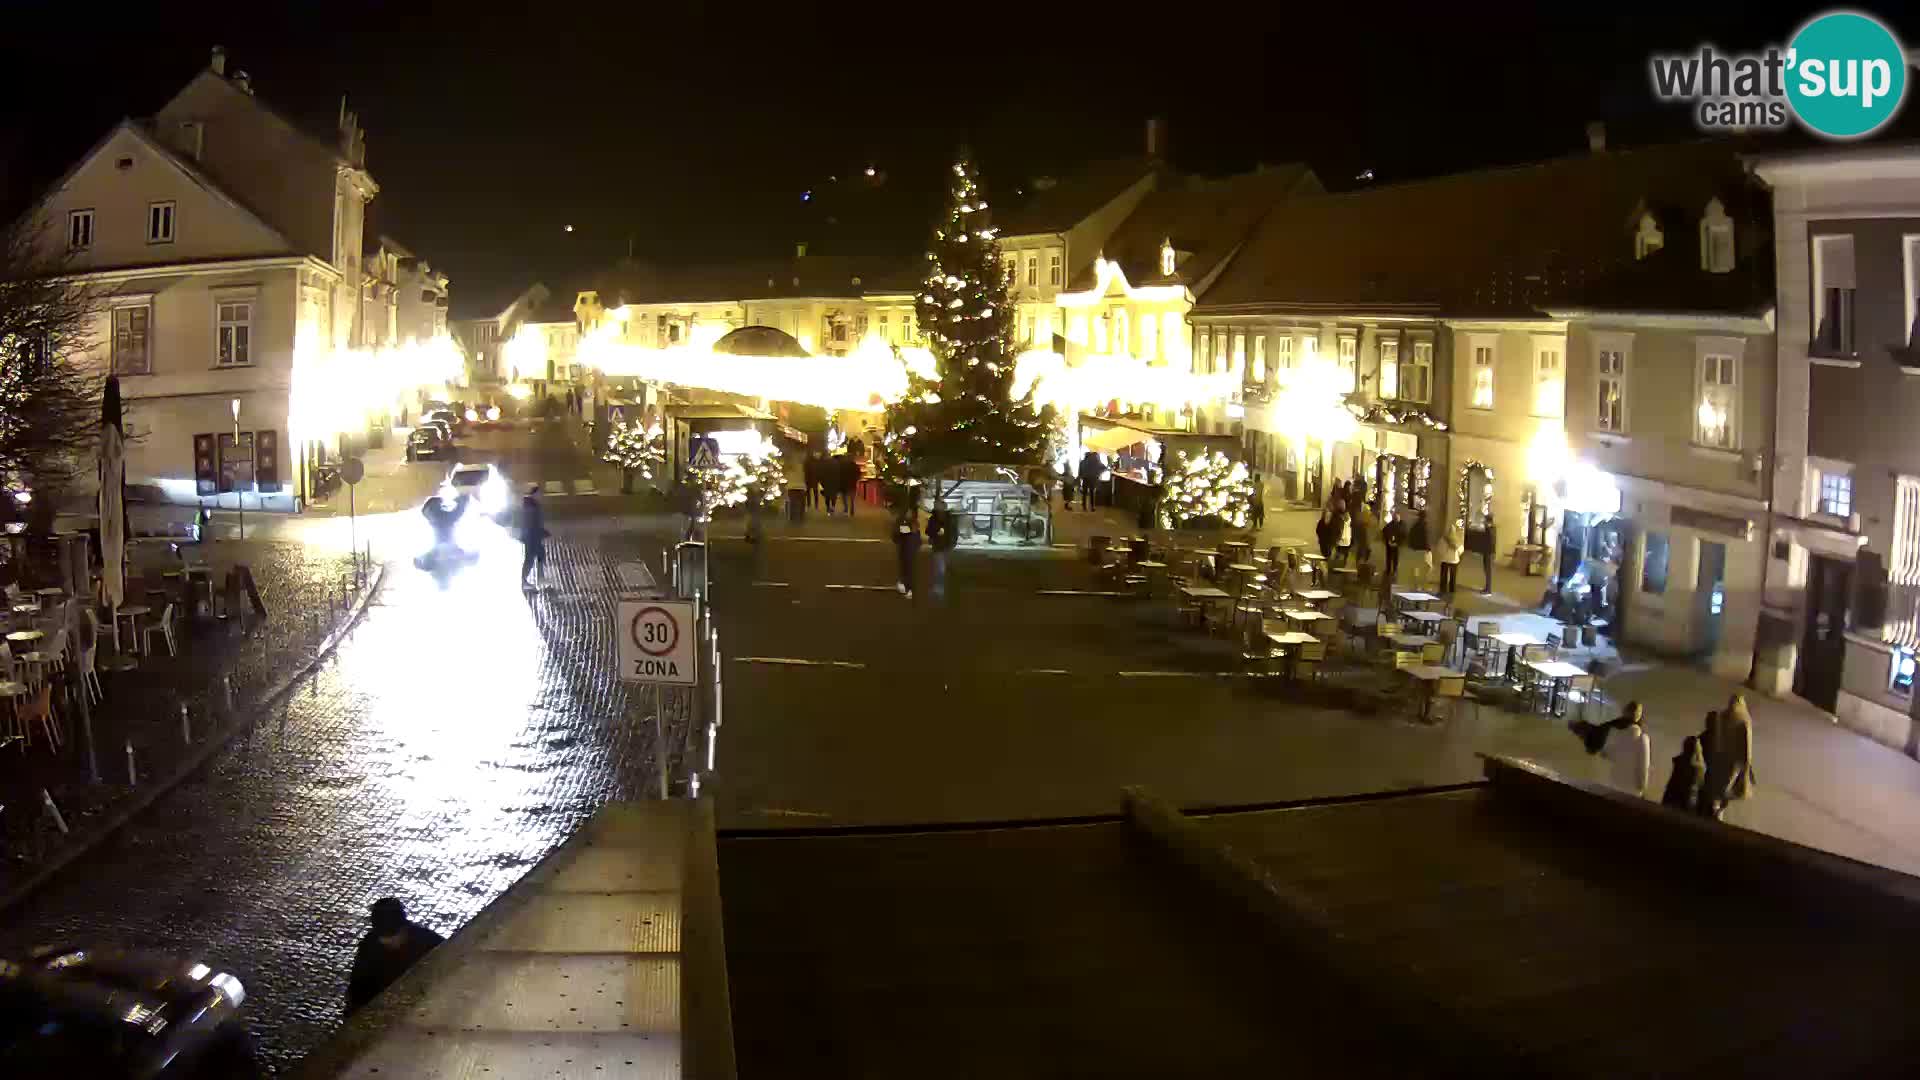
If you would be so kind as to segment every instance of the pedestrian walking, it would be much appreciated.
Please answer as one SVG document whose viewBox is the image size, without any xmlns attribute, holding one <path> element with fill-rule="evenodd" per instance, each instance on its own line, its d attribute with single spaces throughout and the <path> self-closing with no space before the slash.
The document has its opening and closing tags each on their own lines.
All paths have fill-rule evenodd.
<svg viewBox="0 0 1920 1080">
<path fill-rule="evenodd" d="M 1372 555 L 1371 538 L 1377 524 L 1372 511 L 1362 500 L 1352 516 L 1352 544 L 1356 551 L 1359 566 L 1364 570 L 1370 567 Z"/>
<path fill-rule="evenodd" d="M 796 524 L 803 521 L 808 505 L 811 481 L 810 474 L 813 468 L 814 458 L 797 459 L 797 456 L 787 458 L 784 463 L 786 473 L 788 510 L 790 522 Z"/>
<path fill-rule="evenodd" d="M 1100 482 L 1105 466 L 1098 452 L 1088 450 L 1084 454 L 1079 467 L 1079 481 L 1083 510 L 1092 510 L 1095 485 Z"/>
<path fill-rule="evenodd" d="M 544 575 L 545 542 L 549 532 L 544 523 L 544 513 L 537 485 L 530 485 L 521 506 L 521 536 L 523 543 L 523 564 L 521 573 L 523 586 L 538 587 Z"/>
<path fill-rule="evenodd" d="M 1390 591 L 1397 581 L 1402 546 L 1406 541 L 1407 529 L 1405 523 L 1400 520 L 1397 512 L 1389 511 L 1386 523 L 1381 530 L 1381 538 L 1385 556 L 1385 563 L 1383 573 L 1384 588 Z"/>
<path fill-rule="evenodd" d="M 911 489 L 905 494 L 906 503 L 894 522 L 894 538 L 898 563 L 898 577 L 897 588 L 901 595 L 911 599 L 913 592 L 915 557 L 921 541 L 917 509 L 917 493 Z"/>
<path fill-rule="evenodd" d="M 1363 476 L 1354 476 L 1350 486 L 1350 504 L 1365 504 L 1367 497 L 1368 486 Z"/>
<path fill-rule="evenodd" d="M 1061 488 L 1063 496 L 1063 510 L 1070 511 L 1074 510 L 1074 502 L 1076 490 L 1076 478 L 1073 472 L 1063 467 L 1061 474 Z"/>
<path fill-rule="evenodd" d="M 1480 554 L 1484 576 L 1483 594 L 1492 594 L 1492 570 L 1497 541 L 1494 523 L 1490 517 L 1481 528 L 1465 530 L 1465 550 Z"/>
<path fill-rule="evenodd" d="M 1439 590 L 1443 595 L 1451 597 L 1454 593 L 1457 583 L 1458 568 L 1463 552 L 1464 540 L 1460 523 L 1455 518 L 1447 523 L 1435 552 L 1439 565 Z"/>
<path fill-rule="evenodd" d="M 1697 735 L 1685 736 L 1679 752 L 1672 759 L 1672 770 L 1662 796 L 1661 804 L 1690 812 L 1695 808 L 1705 772 L 1705 759 L 1701 749 L 1701 740 Z"/>
<path fill-rule="evenodd" d="M 1334 518 L 1336 529 L 1336 549 L 1337 565 L 1344 567 L 1348 565 L 1354 541 L 1354 532 L 1352 520 L 1345 512 L 1336 510 Z"/>
<path fill-rule="evenodd" d="M 943 499 L 936 499 L 935 506 L 928 519 L 925 532 L 930 558 L 929 590 L 932 600 L 944 601 L 947 566 L 949 554 L 957 544 L 957 536 L 952 516 Z"/>
<path fill-rule="evenodd" d="M 393 897 L 384 897 L 374 902 L 370 910 L 371 929 L 361 940 L 356 950 L 347 991 L 346 1012 L 350 1014 L 370 1002 L 435 947 L 445 940 L 439 933 L 408 919 L 402 901 Z"/>
<path fill-rule="evenodd" d="M 821 472 L 822 464 L 820 454 L 815 451 L 809 453 L 803 460 L 803 477 L 806 495 L 806 503 L 809 508 L 819 508 L 821 496 Z"/>
<path fill-rule="evenodd" d="M 1699 803 L 1705 815 L 1719 820 L 1729 803 L 1749 797 L 1755 784 L 1754 778 L 1751 717 L 1743 694 L 1734 694 L 1726 708 L 1710 716 L 1704 748 L 1706 767 Z"/>
<path fill-rule="evenodd" d="M 850 518 L 854 515 L 854 505 L 861 477 L 861 468 L 859 460 L 851 453 L 846 453 L 838 461 L 838 486 L 846 515 Z"/>
<path fill-rule="evenodd" d="M 1334 511 L 1329 507 L 1323 509 L 1315 528 L 1315 535 L 1323 561 L 1331 562 L 1338 537 L 1338 527 L 1334 520 Z"/>
<path fill-rule="evenodd" d="M 1621 716 L 1610 722 L 1603 752 L 1609 763 L 1609 776 L 1613 786 L 1643 796 L 1649 780 L 1651 757 L 1650 741 L 1643 727 L 1643 708 L 1639 702 L 1632 702 Z"/>
<path fill-rule="evenodd" d="M 1261 475 L 1257 472 L 1252 475 L 1252 491 L 1250 513 L 1250 517 L 1252 528 L 1257 531 L 1263 528 L 1266 514 L 1264 495 L 1264 485 Z"/>
</svg>

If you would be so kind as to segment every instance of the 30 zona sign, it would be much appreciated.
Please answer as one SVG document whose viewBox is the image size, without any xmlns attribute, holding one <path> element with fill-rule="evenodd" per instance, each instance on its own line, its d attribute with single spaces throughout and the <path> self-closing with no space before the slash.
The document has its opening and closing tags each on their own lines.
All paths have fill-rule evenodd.
<svg viewBox="0 0 1920 1080">
<path fill-rule="evenodd" d="M 673 600 L 621 599 L 617 608 L 617 628 L 620 677 L 623 682 L 692 685 L 697 684 L 696 635 L 693 602 Z"/>
</svg>

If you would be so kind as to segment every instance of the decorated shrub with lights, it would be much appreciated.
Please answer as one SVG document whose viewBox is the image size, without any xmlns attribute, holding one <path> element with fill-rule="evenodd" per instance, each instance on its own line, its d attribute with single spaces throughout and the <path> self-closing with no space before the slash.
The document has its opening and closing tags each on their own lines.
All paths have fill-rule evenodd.
<svg viewBox="0 0 1920 1080">
<path fill-rule="evenodd" d="M 1231 460 L 1219 451 L 1204 451 L 1191 455 L 1183 450 L 1176 452 L 1164 482 L 1163 496 L 1160 502 L 1160 522 L 1163 527 L 1201 527 L 1220 524 L 1233 528 L 1247 528 L 1253 492 L 1252 479 L 1244 463 Z"/>
<path fill-rule="evenodd" d="M 909 370 L 906 393 L 888 407 L 883 447 L 885 479 L 896 485 L 906 485 L 964 463 L 1043 465 L 1056 416 L 1051 406 L 1036 406 L 1031 393 L 1014 397 L 1017 355 L 1014 316 L 1008 294 L 1013 283 L 1001 261 L 985 198 L 971 161 L 964 157 L 952 167 L 944 216 L 935 228 L 917 306 L 917 318 L 934 362 L 931 376 Z"/>
<path fill-rule="evenodd" d="M 643 479 L 652 480 L 665 463 L 666 455 L 663 429 L 657 425 L 647 428 L 638 423 L 625 424 L 611 432 L 603 459 L 623 470 L 623 488 L 630 490 L 631 477 L 637 471 Z"/>
<path fill-rule="evenodd" d="M 698 517 L 707 521 L 718 510 L 747 504 L 753 500 L 764 506 L 778 502 L 785 489 L 784 453 L 768 442 L 759 452 L 726 457 L 717 468 L 689 470 L 686 483 L 694 492 Z"/>
</svg>

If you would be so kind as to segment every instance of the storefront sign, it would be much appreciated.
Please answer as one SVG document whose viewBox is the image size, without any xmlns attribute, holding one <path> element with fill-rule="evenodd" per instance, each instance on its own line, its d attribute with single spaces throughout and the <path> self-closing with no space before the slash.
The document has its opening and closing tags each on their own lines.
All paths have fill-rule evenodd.
<svg viewBox="0 0 1920 1080">
<path fill-rule="evenodd" d="M 1749 519 L 1713 513 L 1687 507 L 1675 506 L 1671 513 L 1672 522 L 1677 525 L 1726 536 L 1741 540 L 1751 539 L 1754 524 Z"/>
</svg>

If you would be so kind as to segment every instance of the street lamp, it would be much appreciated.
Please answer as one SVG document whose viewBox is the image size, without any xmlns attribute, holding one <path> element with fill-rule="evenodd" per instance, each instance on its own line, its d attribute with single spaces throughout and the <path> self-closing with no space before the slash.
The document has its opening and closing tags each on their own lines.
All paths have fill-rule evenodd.
<svg viewBox="0 0 1920 1080">
<path fill-rule="evenodd" d="M 241 406 L 239 398 L 234 398 L 229 401 L 233 424 L 233 436 L 236 458 L 240 451 L 240 412 Z M 235 488 L 239 530 L 238 539 L 244 540 L 244 495 L 242 487 L 237 482 Z"/>
</svg>

